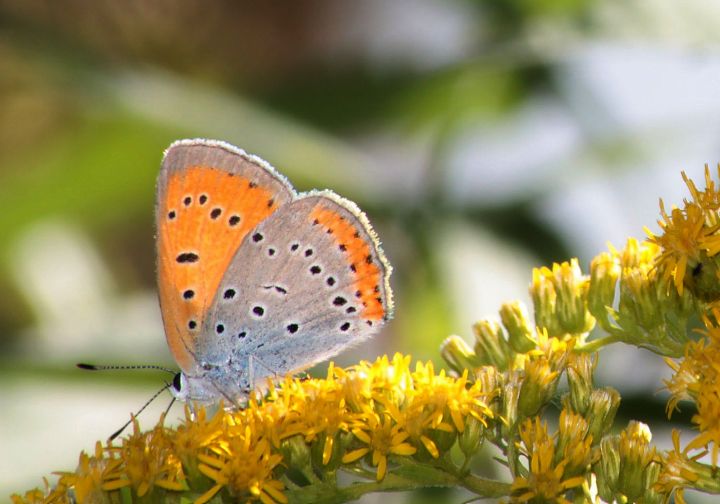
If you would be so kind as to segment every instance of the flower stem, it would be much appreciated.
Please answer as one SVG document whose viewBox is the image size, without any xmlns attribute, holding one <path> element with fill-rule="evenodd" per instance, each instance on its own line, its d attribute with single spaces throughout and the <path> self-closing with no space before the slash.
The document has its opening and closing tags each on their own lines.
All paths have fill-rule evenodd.
<svg viewBox="0 0 720 504">
<path fill-rule="evenodd" d="M 610 335 L 594 339 L 582 345 L 578 345 L 574 348 L 578 351 L 588 353 L 596 352 L 603 347 L 608 345 L 614 343 L 621 341 L 621 338 L 615 335 Z"/>
<path fill-rule="evenodd" d="M 288 488 L 285 493 L 290 501 L 303 504 L 310 503 L 332 504 L 353 501 L 368 493 L 384 491 L 403 491 L 431 487 L 452 487 L 461 486 L 482 497 L 491 497 L 495 498 L 510 495 L 510 484 L 500 482 L 469 475 L 459 477 L 443 469 L 414 461 L 406 457 L 397 457 L 399 467 L 386 474 L 384 480 L 377 482 L 356 482 L 344 487 L 322 483 L 308 485 L 304 487 Z"/>
</svg>

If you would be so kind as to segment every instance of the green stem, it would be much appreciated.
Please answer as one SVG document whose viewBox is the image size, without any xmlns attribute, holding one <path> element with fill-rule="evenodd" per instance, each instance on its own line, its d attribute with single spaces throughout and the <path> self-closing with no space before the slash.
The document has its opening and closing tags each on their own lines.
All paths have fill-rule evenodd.
<svg viewBox="0 0 720 504">
<path fill-rule="evenodd" d="M 510 484 L 488 479 L 478 477 L 471 474 L 465 475 L 456 475 L 452 473 L 458 471 L 453 468 L 443 468 L 430 466 L 404 457 L 397 460 L 402 466 L 394 471 L 394 472 L 414 481 L 423 482 L 425 486 L 435 486 L 450 487 L 460 485 L 482 497 L 500 497 L 509 495 L 510 491 Z"/>
<path fill-rule="evenodd" d="M 454 487 L 461 486 L 482 497 L 496 498 L 510 495 L 510 484 L 477 477 L 472 475 L 457 476 L 439 467 L 417 462 L 405 457 L 398 457 L 393 459 L 400 465 L 391 472 L 387 473 L 382 481 L 356 482 L 344 487 L 328 484 L 312 484 L 284 492 L 290 501 L 302 504 L 316 503 L 325 504 L 333 504 L 353 501 L 368 493 L 386 491 L 405 491 L 422 488 L 433 487 Z"/>
<path fill-rule="evenodd" d="M 388 473 L 382 481 L 378 482 L 360 482 L 351 484 L 345 487 L 339 487 L 332 485 L 311 485 L 289 492 L 285 492 L 290 502 L 302 504 L 309 504 L 313 503 L 324 504 L 332 504 L 348 502 L 359 499 L 362 495 L 373 492 L 390 491 L 405 491 L 423 487 L 427 485 L 420 483 L 411 481 L 393 474 Z"/>
<path fill-rule="evenodd" d="M 582 345 L 577 345 L 574 349 L 580 352 L 584 352 L 589 353 L 597 351 L 603 347 L 616 342 L 622 341 L 621 338 L 615 335 L 609 335 L 603 337 L 597 338 L 593 340 Z"/>
<path fill-rule="evenodd" d="M 471 475 L 467 475 L 459 480 L 460 484 L 467 489 L 483 497 L 491 497 L 496 498 L 509 496 L 511 492 L 511 484 L 483 478 Z"/>
</svg>

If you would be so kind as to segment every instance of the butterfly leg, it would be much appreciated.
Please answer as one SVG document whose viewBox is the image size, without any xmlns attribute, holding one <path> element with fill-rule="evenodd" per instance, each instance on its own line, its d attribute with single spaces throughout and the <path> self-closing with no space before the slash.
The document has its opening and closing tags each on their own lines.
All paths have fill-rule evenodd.
<svg viewBox="0 0 720 504">
<path fill-rule="evenodd" d="M 252 390 L 256 390 L 255 376 L 255 363 L 259 364 L 259 367 L 263 367 L 266 371 L 270 372 L 262 375 L 265 376 L 272 375 L 273 381 L 277 381 L 279 377 L 277 373 L 273 368 L 266 364 L 261 360 L 251 354 L 248 358 L 249 386 L 247 391 L 248 393 Z"/>
<path fill-rule="evenodd" d="M 231 396 L 224 390 L 214 382 L 211 382 L 212 385 L 219 393 L 229 404 L 233 405 L 235 409 L 241 409 L 241 404 L 237 402 L 237 400 Z"/>
</svg>

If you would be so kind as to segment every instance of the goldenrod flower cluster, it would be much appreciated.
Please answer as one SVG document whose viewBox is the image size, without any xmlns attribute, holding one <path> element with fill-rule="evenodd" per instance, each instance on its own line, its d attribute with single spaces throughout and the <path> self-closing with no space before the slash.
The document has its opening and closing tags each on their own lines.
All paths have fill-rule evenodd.
<svg viewBox="0 0 720 504">
<path fill-rule="evenodd" d="M 253 396 L 242 410 L 186 410 L 185 419 L 176 429 L 159 425 L 147 432 L 136 429 L 118 444 L 98 444 L 93 455 L 82 454 L 75 472 L 59 473 L 58 482 L 14 497 L 14 502 L 250 502 L 269 504 L 351 501 L 368 492 L 408 490 L 423 487 L 460 487 L 478 497 L 501 498 L 510 502 L 626 502 L 659 503 L 674 499 L 682 503 L 687 489 L 720 494 L 717 462 L 720 442 L 720 192 L 706 167 L 704 190 L 682 174 L 692 198 L 668 212 L 661 200 L 660 233 L 641 241 L 630 238 L 622 249 L 611 247 L 594 258 L 585 273 L 576 259 L 533 270 L 530 290 L 533 307 L 531 314 L 517 301 L 501 305 L 497 320 L 482 320 L 473 325 L 473 343 L 452 335 L 440 347 L 449 371 L 399 355 L 343 369 L 330 365 L 326 379 L 287 379 L 269 386 L 266 396 Z M 653 447 L 650 427 L 640 422 L 614 425 L 621 395 L 610 387 L 595 384 L 594 373 L 602 347 L 618 343 L 649 349 L 667 361 L 674 374 L 666 383 L 669 415 L 685 400 L 695 409 L 693 438 L 683 447 L 679 430 L 673 433 L 673 449 L 664 452 Z M 477 475 L 477 468 L 489 464 L 488 452 L 497 460 L 494 480 Z M 705 325 L 698 333 L 691 328 L 698 319 Z"/>
<path fill-rule="evenodd" d="M 163 427 L 162 422 L 150 431 L 141 432 L 136 421 L 134 433 L 122 439 L 120 446 L 98 444 L 93 456 L 82 453 L 75 473 L 61 473 L 56 487 L 13 497 L 14 502 L 123 502 L 148 497 L 154 501 L 189 499 L 196 503 L 254 501 L 270 504 L 297 501 L 313 502 L 315 493 L 332 491 L 346 499 L 374 488 L 338 487 L 336 477 L 338 469 L 381 483 L 387 481 L 402 488 L 422 485 L 433 472 L 412 470 L 417 461 L 436 461 L 459 441 L 467 450 L 467 464 L 483 441 L 483 432 L 497 421 L 489 405 L 499 392 L 490 370 L 485 379 L 469 383 L 467 375 L 449 378 L 444 371 L 436 372 L 432 363 L 417 363 L 412 371 L 410 358 L 397 353 L 391 360 L 385 357 L 346 369 L 331 366 L 326 379 L 300 379 L 288 377 L 261 400 L 251 400 L 243 410 L 227 411 L 221 408 L 210 418 L 201 407 L 195 415 L 187 407 L 185 421 L 176 428 Z M 455 484 L 483 485 L 472 479 L 465 480 L 459 469 L 438 463 L 435 478 Z"/>
</svg>

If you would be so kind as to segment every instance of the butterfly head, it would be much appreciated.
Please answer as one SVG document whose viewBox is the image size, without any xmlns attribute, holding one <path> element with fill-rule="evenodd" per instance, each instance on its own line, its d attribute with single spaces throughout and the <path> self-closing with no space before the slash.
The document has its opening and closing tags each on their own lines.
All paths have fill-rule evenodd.
<svg viewBox="0 0 720 504">
<path fill-rule="evenodd" d="M 187 374 L 183 372 L 178 372 L 173 379 L 170 391 L 177 400 L 194 403 L 207 403 L 216 402 L 221 399 L 234 404 L 243 401 L 249 389 L 246 374 L 242 369 L 236 369 L 230 375 L 225 367 L 207 363 L 203 363 L 194 374 Z M 236 380 L 232 384 L 228 380 L 229 376 L 234 376 Z"/>
</svg>

